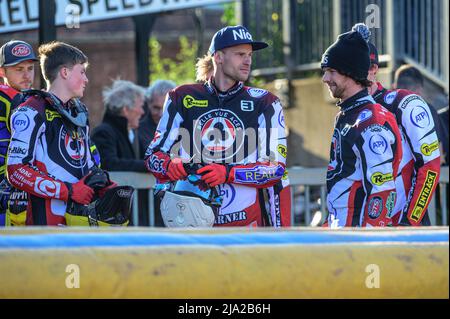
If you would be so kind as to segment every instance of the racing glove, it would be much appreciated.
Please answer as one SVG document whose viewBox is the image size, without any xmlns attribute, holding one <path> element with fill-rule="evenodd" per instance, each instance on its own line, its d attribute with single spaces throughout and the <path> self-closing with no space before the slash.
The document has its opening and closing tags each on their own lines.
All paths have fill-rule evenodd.
<svg viewBox="0 0 450 319">
<path fill-rule="evenodd" d="M 202 175 L 201 179 L 211 187 L 214 187 L 218 185 L 226 183 L 228 181 L 229 173 L 229 169 L 224 165 L 213 163 L 205 166 L 197 170 L 198 174 Z"/>
<path fill-rule="evenodd" d="M 67 183 L 65 183 L 68 188 L 69 192 L 68 193 L 68 198 L 72 199 L 73 201 L 78 203 L 81 204 L 86 205 L 90 203 L 94 195 L 94 190 L 90 187 L 85 184 L 85 180 L 87 176 L 85 176 L 77 182 L 73 184 Z"/>
<path fill-rule="evenodd" d="M 188 175 L 185 170 L 183 166 L 183 162 L 182 162 L 181 158 L 175 158 L 170 160 L 169 164 L 167 165 L 166 174 L 168 178 L 172 181 L 174 181 L 179 180 L 184 178 Z"/>
</svg>

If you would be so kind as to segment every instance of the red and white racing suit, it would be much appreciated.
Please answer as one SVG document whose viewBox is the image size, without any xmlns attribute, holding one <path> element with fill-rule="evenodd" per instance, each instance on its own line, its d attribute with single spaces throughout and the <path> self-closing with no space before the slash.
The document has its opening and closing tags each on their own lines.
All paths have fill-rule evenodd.
<svg viewBox="0 0 450 319">
<path fill-rule="evenodd" d="M 267 190 L 270 204 L 268 224 L 277 227 L 290 225 L 290 186 L 285 166 L 287 153 L 284 117 L 280 100 L 268 91 L 256 88 L 246 87 L 241 83 L 237 83 L 228 92 L 219 92 L 210 80 L 203 84 L 183 85 L 169 92 L 166 98 L 163 115 L 160 121 L 154 137 L 146 152 L 146 165 L 161 183 L 168 180 L 166 172 L 171 157 L 179 157 L 188 162 L 207 164 L 212 162 L 226 165 L 229 175 L 227 182 L 218 186 L 224 200 L 215 222 L 215 226 L 259 226 L 268 225 L 263 220 L 264 201 L 262 192 Z"/>
<path fill-rule="evenodd" d="M 339 104 L 341 110 L 337 115 L 331 144 L 330 159 L 327 172 L 327 187 L 328 193 L 327 200 L 329 215 L 326 225 L 333 228 L 348 226 L 359 226 L 368 227 L 393 225 L 392 216 L 396 199 L 395 180 L 402 155 L 400 131 L 393 115 L 383 107 L 375 102 L 365 89 Z"/>
<path fill-rule="evenodd" d="M 402 134 L 403 157 L 399 169 L 399 177 L 396 181 L 397 199 L 394 214 L 399 214 L 398 218 L 400 225 L 426 226 L 430 224 L 427 208 L 439 182 L 440 168 L 440 157 L 439 142 L 432 114 L 428 105 L 420 96 L 410 91 L 401 89 L 393 90 L 385 90 L 379 82 L 378 89 L 373 95 L 377 103 L 381 104 L 394 114 Z"/>
<path fill-rule="evenodd" d="M 79 127 L 67 122 L 52 106 L 52 100 L 38 95 L 33 95 L 20 105 L 11 117 L 11 140 L 8 151 L 7 169 L 8 179 L 13 186 L 30 194 L 28 201 L 26 225 L 65 225 L 64 217 L 69 191 L 64 182 L 75 183 L 88 173 L 94 164 L 94 159 L 90 149 L 89 132 L 89 126 Z M 64 106 L 69 108 L 74 101 L 70 101 Z"/>
</svg>

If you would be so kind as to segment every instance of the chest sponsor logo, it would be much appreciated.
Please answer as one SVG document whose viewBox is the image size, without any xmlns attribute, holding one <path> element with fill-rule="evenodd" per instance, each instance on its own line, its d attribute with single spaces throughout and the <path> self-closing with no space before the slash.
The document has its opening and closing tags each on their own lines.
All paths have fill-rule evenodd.
<svg viewBox="0 0 450 319">
<path fill-rule="evenodd" d="M 332 138 L 330 152 L 330 160 L 327 169 L 327 179 L 330 180 L 332 179 L 338 174 L 342 171 L 343 161 L 342 163 L 341 144 L 341 135 L 338 129 L 336 127 L 335 129 Z"/>
<path fill-rule="evenodd" d="M 39 177 L 37 177 L 35 182 L 34 191 L 39 194 L 46 196 L 48 196 L 58 198 L 60 197 L 60 183 L 59 183 Z"/>
<path fill-rule="evenodd" d="M 425 108 L 420 106 L 415 106 L 417 107 L 414 107 L 410 114 L 410 119 L 413 125 L 419 128 L 427 128 L 431 123 L 431 121 L 430 116 Z"/>
<path fill-rule="evenodd" d="M 383 202 L 382 198 L 377 196 L 378 197 L 373 197 L 369 202 L 368 210 L 368 214 L 371 219 L 376 219 L 380 216 L 383 209 Z"/>
<path fill-rule="evenodd" d="M 393 103 L 398 93 L 399 92 L 394 91 L 389 93 L 384 97 L 384 102 L 389 105 Z"/>
<path fill-rule="evenodd" d="M 219 195 L 222 196 L 223 201 L 222 204 L 221 209 L 223 210 L 228 207 L 228 206 L 234 202 L 236 195 L 236 191 L 232 184 L 223 184 L 218 186 L 219 188 Z"/>
<path fill-rule="evenodd" d="M 253 111 L 254 109 L 254 105 L 253 101 L 242 100 L 240 104 L 241 104 L 241 110 L 243 111 L 250 112 L 248 111 Z"/>
<path fill-rule="evenodd" d="M 50 109 L 46 109 L 45 112 L 47 121 L 51 122 L 52 121 L 56 118 L 61 118 L 61 116 L 58 112 L 49 110 Z"/>
<path fill-rule="evenodd" d="M 369 142 L 369 147 L 372 152 L 378 155 L 383 155 L 386 151 L 388 147 L 388 144 L 386 140 L 382 135 L 378 134 L 375 134 L 370 137 Z"/>
<path fill-rule="evenodd" d="M 59 151 L 65 161 L 71 166 L 75 168 L 79 168 L 83 167 L 86 163 L 87 146 L 85 141 L 86 137 L 83 131 L 79 130 L 79 133 L 75 133 L 74 132 L 72 136 L 64 127 L 61 127 L 59 137 L 59 141 L 58 145 L 59 147 Z"/>
<path fill-rule="evenodd" d="M 435 151 L 439 149 L 439 143 L 437 140 L 430 144 L 425 143 L 421 145 L 421 151 L 423 155 L 427 156 L 431 156 L 431 154 Z"/>
<path fill-rule="evenodd" d="M 371 176 L 371 180 L 372 184 L 379 186 L 380 186 L 389 181 L 393 181 L 393 177 L 392 173 L 388 173 L 384 174 L 380 172 L 376 172 Z"/>
<path fill-rule="evenodd" d="M 437 173 L 433 171 L 428 170 L 426 176 L 425 182 L 422 188 L 417 201 L 414 207 L 410 218 L 416 222 L 420 220 L 431 198 L 433 189 L 436 183 L 437 177 Z"/>
<path fill-rule="evenodd" d="M 277 150 L 279 154 L 285 158 L 287 157 L 287 147 L 284 145 L 280 144 L 277 146 Z"/>
<path fill-rule="evenodd" d="M 228 110 L 212 110 L 200 116 L 196 121 L 194 125 L 194 146 L 199 155 L 200 153 L 203 159 L 211 161 L 219 159 L 229 159 L 239 152 L 244 143 L 244 132 L 245 128 L 241 119 L 234 113 Z"/>
<path fill-rule="evenodd" d="M 263 89 L 253 88 L 251 88 L 247 91 L 250 96 L 254 98 L 258 98 L 262 97 L 268 93 L 269 92 Z"/>
<path fill-rule="evenodd" d="M 20 146 L 14 146 L 14 147 L 9 149 L 9 154 L 12 155 L 26 155 L 27 153 L 27 149 L 19 147 Z"/>
<path fill-rule="evenodd" d="M 241 212 L 236 212 L 228 214 L 218 215 L 215 222 L 217 224 L 226 224 L 234 222 L 243 221 L 247 219 L 246 212 L 244 211 L 239 211 Z"/>
<path fill-rule="evenodd" d="M 13 117 L 12 122 L 12 128 L 17 132 L 22 132 L 26 130 L 30 125 L 30 120 L 27 114 L 25 114 L 22 112 L 16 112 L 17 115 Z"/>
<path fill-rule="evenodd" d="M 183 103 L 184 107 L 189 108 L 187 109 L 194 107 L 199 107 L 204 108 L 208 107 L 208 100 L 197 100 L 193 97 L 190 95 L 186 95 L 183 99 Z"/>
</svg>

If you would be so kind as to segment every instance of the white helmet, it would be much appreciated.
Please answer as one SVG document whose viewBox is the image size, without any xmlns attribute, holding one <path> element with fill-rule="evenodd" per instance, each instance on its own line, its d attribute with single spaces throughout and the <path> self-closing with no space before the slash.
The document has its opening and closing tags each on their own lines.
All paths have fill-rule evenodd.
<svg viewBox="0 0 450 319">
<path fill-rule="evenodd" d="M 216 188 L 210 188 L 204 184 L 201 189 L 199 185 L 202 181 L 198 175 L 189 175 L 186 180 L 180 180 L 172 183 L 164 184 L 160 184 L 156 186 L 155 190 L 158 196 L 163 196 L 161 203 L 161 213 L 165 226 L 170 228 L 183 227 L 212 227 L 222 202 L 222 198 L 218 194 Z"/>
</svg>

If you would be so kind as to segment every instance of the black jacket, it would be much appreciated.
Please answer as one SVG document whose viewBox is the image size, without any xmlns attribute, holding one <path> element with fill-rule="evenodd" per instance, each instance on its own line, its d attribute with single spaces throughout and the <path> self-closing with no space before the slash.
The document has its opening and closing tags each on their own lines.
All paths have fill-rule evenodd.
<svg viewBox="0 0 450 319">
<path fill-rule="evenodd" d="M 152 140 L 153 140 L 154 136 L 158 123 L 155 123 L 149 111 L 141 120 L 139 126 L 138 130 L 139 142 L 140 152 L 141 156 L 143 156 Z"/>
<path fill-rule="evenodd" d="M 100 155 L 102 168 L 111 171 L 126 171 L 147 172 L 144 162 L 144 160 L 137 159 L 131 143 L 128 137 L 128 131 L 127 127 L 128 123 L 127 119 L 121 116 L 112 114 L 107 111 L 104 116 L 102 124 L 95 128 L 92 133 L 92 139 L 96 145 Z"/>
</svg>

